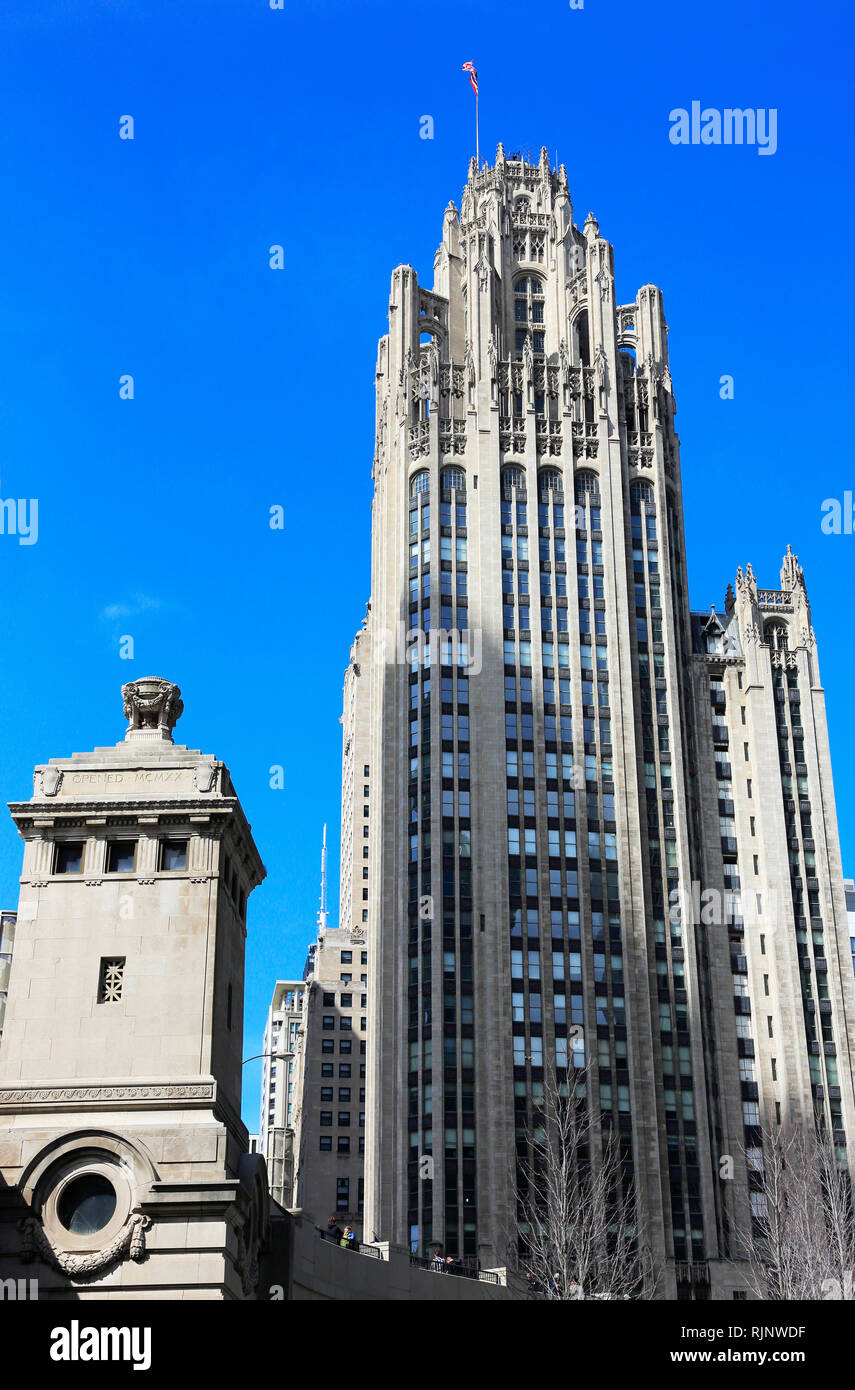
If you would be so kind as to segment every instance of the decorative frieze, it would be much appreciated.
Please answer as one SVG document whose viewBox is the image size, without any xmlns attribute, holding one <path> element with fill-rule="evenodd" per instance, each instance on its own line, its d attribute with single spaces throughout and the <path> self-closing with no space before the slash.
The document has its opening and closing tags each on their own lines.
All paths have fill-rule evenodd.
<svg viewBox="0 0 855 1390">
<path fill-rule="evenodd" d="M 213 1082 L 174 1084 L 127 1083 L 118 1085 L 72 1086 L 0 1086 L 0 1111 L 21 1106 L 45 1109 L 67 1106 L 76 1107 L 103 1106 L 112 1107 L 118 1104 L 148 1104 L 153 1101 L 167 1105 L 199 1101 L 212 1101 L 215 1095 L 215 1086 Z"/>
</svg>

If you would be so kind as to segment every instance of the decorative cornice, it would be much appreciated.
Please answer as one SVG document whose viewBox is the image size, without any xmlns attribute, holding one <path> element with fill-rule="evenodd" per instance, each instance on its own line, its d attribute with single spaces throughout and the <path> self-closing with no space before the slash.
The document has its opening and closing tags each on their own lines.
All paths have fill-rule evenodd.
<svg viewBox="0 0 855 1390">
<path fill-rule="evenodd" d="M 160 1105 L 184 1105 L 195 1102 L 212 1102 L 215 1098 L 215 1083 L 210 1082 L 176 1084 L 137 1083 L 110 1085 L 72 1085 L 0 1086 L 0 1113 L 24 1107 L 50 1111 L 60 1107 L 82 1108 L 98 1107 L 115 1108 L 116 1104 L 146 1106 L 154 1102 Z"/>
<path fill-rule="evenodd" d="M 230 815 L 238 805 L 237 797 L 218 797 L 214 800 L 181 797 L 174 800 L 154 792 L 150 798 L 127 797 L 93 800 L 71 798 L 54 801 L 46 805 L 35 800 L 6 803 L 14 819 L 33 819 L 49 815 L 52 822 L 69 816 L 78 818 L 97 811 L 100 817 L 141 815 L 150 816 L 153 801 L 157 802 L 161 813 L 172 817 L 185 815 Z"/>
</svg>

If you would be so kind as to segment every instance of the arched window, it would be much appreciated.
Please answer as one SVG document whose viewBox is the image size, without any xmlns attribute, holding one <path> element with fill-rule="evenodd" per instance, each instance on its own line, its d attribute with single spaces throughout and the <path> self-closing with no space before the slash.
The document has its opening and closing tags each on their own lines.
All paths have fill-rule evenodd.
<svg viewBox="0 0 855 1390">
<path fill-rule="evenodd" d="M 545 354 L 545 334 L 543 325 L 545 320 L 545 302 L 543 282 L 537 276 L 524 276 L 514 285 L 515 360 L 522 360 L 527 336 L 531 336 L 532 351 L 536 357 Z"/>
<path fill-rule="evenodd" d="M 426 469 L 418 472 L 411 478 L 409 491 L 411 497 L 415 497 L 420 493 L 429 493 L 430 481 L 429 471 Z"/>
<path fill-rule="evenodd" d="M 640 515 L 641 505 L 645 504 L 649 509 L 654 507 L 654 498 L 652 486 L 645 482 L 633 482 L 630 487 L 630 509 L 632 514 Z"/>
<path fill-rule="evenodd" d="M 440 481 L 441 491 L 461 490 L 465 490 L 465 475 L 462 469 L 454 467 L 448 467 L 442 470 Z"/>
<path fill-rule="evenodd" d="M 576 500 L 584 503 L 585 498 L 590 494 L 593 499 L 599 500 L 599 479 L 597 474 L 590 470 L 582 470 L 575 475 L 575 492 Z"/>
<path fill-rule="evenodd" d="M 582 310 L 574 320 L 572 328 L 575 346 L 575 359 L 584 366 L 590 366 L 590 350 L 588 320 L 587 310 Z"/>
<path fill-rule="evenodd" d="M 525 476 L 523 470 L 518 468 L 508 467 L 503 470 L 502 477 L 502 482 L 504 490 L 508 492 L 513 489 L 520 491 L 525 491 Z"/>
<path fill-rule="evenodd" d="M 563 493 L 563 485 L 561 473 L 554 469 L 546 469 L 541 471 L 538 477 L 538 484 L 540 496 L 542 500 L 547 500 L 550 492 L 557 493 Z"/>
<path fill-rule="evenodd" d="M 765 638 L 774 651 L 784 651 L 788 649 L 788 631 L 785 625 L 778 623 L 768 624 L 765 630 Z"/>
</svg>

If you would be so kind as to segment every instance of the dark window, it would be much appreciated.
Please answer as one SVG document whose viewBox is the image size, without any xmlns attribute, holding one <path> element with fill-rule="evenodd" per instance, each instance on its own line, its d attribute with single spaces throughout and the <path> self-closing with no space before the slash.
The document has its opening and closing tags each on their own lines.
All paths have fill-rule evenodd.
<svg viewBox="0 0 855 1390">
<path fill-rule="evenodd" d="M 341 964 L 348 964 L 352 963 L 352 951 L 341 951 Z"/>
<path fill-rule="evenodd" d="M 83 842 L 66 842 L 57 844 L 55 848 L 55 857 L 54 870 L 55 874 L 74 873 L 82 872 L 83 853 L 84 847 Z"/>
<path fill-rule="evenodd" d="M 352 1053 L 352 1041 L 349 1039 L 341 1039 L 339 1045 L 339 1050 L 341 1054 L 348 1055 Z"/>
<path fill-rule="evenodd" d="M 187 842 L 179 840 L 162 841 L 161 850 L 161 861 L 160 868 L 164 871 L 175 871 L 187 869 Z"/>
<path fill-rule="evenodd" d="M 322 1102 L 331 1102 L 333 1099 L 333 1087 L 322 1087 L 321 1089 L 320 1098 Z"/>
<path fill-rule="evenodd" d="M 351 1078 L 351 1063 L 344 1064 L 342 1062 L 339 1066 L 339 1078 Z"/>
<path fill-rule="evenodd" d="M 136 846 L 136 841 L 116 841 L 108 842 L 107 865 L 107 872 L 114 873 L 133 872 L 135 868 Z"/>
<path fill-rule="evenodd" d="M 349 994 L 342 994 L 340 1000 L 340 1004 L 342 1008 L 348 1008 L 352 1007 L 352 995 L 348 993 Z"/>
<path fill-rule="evenodd" d="M 332 1078 L 334 1074 L 334 1065 L 331 1063 L 321 1063 L 321 1075 L 325 1078 Z"/>
<path fill-rule="evenodd" d="M 321 1126 L 326 1127 L 332 1126 L 332 1112 L 326 1111 L 320 1111 L 320 1118 L 319 1122 Z"/>
<path fill-rule="evenodd" d="M 342 1153 L 350 1153 L 350 1140 L 348 1136 L 339 1135 L 337 1141 L 337 1152 Z"/>
<path fill-rule="evenodd" d="M 320 1136 L 319 1149 L 322 1152 L 332 1152 L 332 1135 L 324 1135 Z"/>
<path fill-rule="evenodd" d="M 346 1128 L 350 1126 L 351 1118 L 350 1112 L 346 1111 L 339 1111 L 337 1120 L 339 1128 Z"/>
<path fill-rule="evenodd" d="M 322 1021 L 322 1027 L 324 1031 L 331 1031 L 335 1029 L 335 1015 L 324 1015 Z"/>
</svg>

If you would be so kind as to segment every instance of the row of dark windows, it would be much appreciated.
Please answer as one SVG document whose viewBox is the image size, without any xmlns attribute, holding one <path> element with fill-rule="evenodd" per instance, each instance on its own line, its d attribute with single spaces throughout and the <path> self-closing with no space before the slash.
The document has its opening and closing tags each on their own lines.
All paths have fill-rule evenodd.
<svg viewBox="0 0 855 1390">
<path fill-rule="evenodd" d="M 57 875 L 83 873 L 85 841 L 61 841 L 55 843 L 52 872 Z M 134 840 L 107 840 L 106 873 L 134 873 L 136 866 L 138 841 Z M 162 872 L 185 870 L 187 866 L 187 840 L 163 840 L 159 841 L 157 867 Z"/>
</svg>

